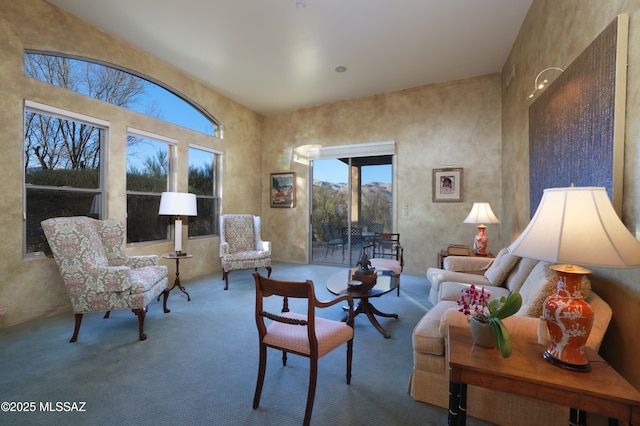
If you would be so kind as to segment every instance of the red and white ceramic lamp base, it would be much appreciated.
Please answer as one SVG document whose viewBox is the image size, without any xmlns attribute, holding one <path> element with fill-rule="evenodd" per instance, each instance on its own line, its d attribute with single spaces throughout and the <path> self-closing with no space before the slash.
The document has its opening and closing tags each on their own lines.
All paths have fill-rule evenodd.
<svg viewBox="0 0 640 426">
<path fill-rule="evenodd" d="M 477 255 L 483 255 L 481 256 L 487 255 L 488 239 L 485 233 L 486 225 L 480 225 L 476 228 L 478 229 L 478 233 L 475 237 L 474 242 L 474 246 Z"/>
<path fill-rule="evenodd" d="M 544 352 L 544 358 L 553 364 L 568 370 L 586 372 L 591 371 L 591 367 L 585 355 L 584 348 L 590 333 L 593 323 L 593 312 L 588 303 L 584 301 L 581 290 L 581 284 L 585 275 L 591 274 L 590 270 L 574 265 L 559 264 L 549 267 L 557 272 L 558 278 L 558 292 L 546 299 L 543 309 L 543 315 L 547 322 L 551 343 Z"/>
</svg>

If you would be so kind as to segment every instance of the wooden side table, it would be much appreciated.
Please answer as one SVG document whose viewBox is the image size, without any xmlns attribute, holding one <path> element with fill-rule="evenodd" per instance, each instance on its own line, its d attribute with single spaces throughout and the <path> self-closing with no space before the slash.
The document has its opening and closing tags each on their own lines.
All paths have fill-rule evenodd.
<svg viewBox="0 0 640 426">
<path fill-rule="evenodd" d="M 178 287 L 183 293 L 187 295 L 188 301 L 190 301 L 190 295 L 183 286 L 181 286 L 179 275 L 179 263 L 181 259 L 188 259 L 193 257 L 191 254 L 177 255 L 173 253 L 162 254 L 162 258 L 168 259 L 172 259 L 176 260 L 176 277 L 173 286 L 169 289 L 167 294 L 169 294 L 174 288 Z"/>
<path fill-rule="evenodd" d="M 479 386 L 570 407 L 568 424 L 577 424 L 577 417 L 584 418 L 585 411 L 609 417 L 609 425 L 616 425 L 618 418 L 632 425 L 640 425 L 640 393 L 621 376 L 592 349 L 586 348 L 587 357 L 592 365 L 592 372 L 576 372 L 556 367 L 542 358 L 544 347 L 532 339 L 512 335 L 513 351 L 512 356 L 504 360 L 498 350 L 482 348 L 474 344 L 469 328 L 450 327 L 447 352 L 449 358 L 451 391 L 450 396 L 449 425 L 464 425 L 466 421 L 466 391 L 467 385 Z"/>
</svg>

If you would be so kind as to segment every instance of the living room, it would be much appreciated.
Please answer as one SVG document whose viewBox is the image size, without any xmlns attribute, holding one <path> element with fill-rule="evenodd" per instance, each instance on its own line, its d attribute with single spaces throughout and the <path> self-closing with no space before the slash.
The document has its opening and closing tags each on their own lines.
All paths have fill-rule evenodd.
<svg viewBox="0 0 640 426">
<path fill-rule="evenodd" d="M 5 151 L 0 163 L 6 175 L 0 202 L 3 213 L 0 230 L 3 240 L 0 262 L 7 278 L 0 288 L 0 306 L 7 311 L 0 319 L 0 327 L 8 327 L 70 309 L 68 299 L 53 259 L 25 259 L 22 252 L 23 184 L 23 107 L 25 99 L 98 117 L 106 115 L 111 121 L 111 137 L 123 141 L 127 125 L 145 127 L 144 117 L 136 123 L 121 124 L 116 110 L 25 78 L 23 72 L 24 49 L 67 53 L 120 64 L 161 81 L 196 101 L 224 124 L 224 140 L 212 140 L 189 132 L 190 141 L 224 152 L 223 212 L 253 213 L 263 217 L 263 239 L 273 242 L 273 260 L 303 264 L 308 263 L 307 166 L 302 160 L 291 164 L 299 179 L 297 206 L 292 209 L 269 209 L 269 173 L 285 171 L 278 156 L 289 149 L 302 159 L 309 147 L 396 141 L 398 206 L 407 205 L 408 215 L 398 214 L 397 226 L 405 251 L 405 273 L 424 274 L 428 267 L 436 266 L 437 253 L 448 244 L 471 241 L 475 229 L 461 223 L 474 201 L 489 201 L 502 223 L 488 227 L 491 253 L 512 242 L 529 222 L 528 116 L 529 96 L 537 73 L 550 66 L 567 67 L 619 13 L 630 15 L 622 221 L 633 234 L 640 220 L 640 192 L 637 187 L 640 131 L 640 79 L 635 71 L 640 63 L 640 33 L 634 30 L 640 21 L 639 1 L 534 0 L 501 72 L 461 79 L 271 115 L 262 116 L 145 53 L 41 0 L 2 1 L 0 22 L 4 41 L 0 46 L 3 94 L 0 133 L 0 143 Z M 640 321 L 640 294 L 635 271 L 595 268 L 591 280 L 595 289 L 614 311 L 600 354 L 635 387 L 640 389 L 640 369 L 635 358 L 640 346 L 634 326 Z M 447 164 L 465 168 L 465 194 L 463 203 L 432 203 L 431 198 L 431 170 Z M 124 153 L 116 146 L 109 146 L 108 217 L 126 220 Z M 181 273 L 184 279 L 219 273 L 218 239 L 184 240 L 187 252 L 198 253 Z M 160 254 L 173 250 L 172 241 L 126 248 L 129 254 Z M 507 87 L 506 81 L 515 66 L 515 77 Z M 179 188 L 186 189 L 186 182 L 179 181 Z"/>
</svg>

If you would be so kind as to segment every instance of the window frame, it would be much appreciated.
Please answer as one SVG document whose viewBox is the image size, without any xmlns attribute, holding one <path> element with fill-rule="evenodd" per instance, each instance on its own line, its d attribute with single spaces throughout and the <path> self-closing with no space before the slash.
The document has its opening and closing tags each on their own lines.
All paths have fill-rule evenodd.
<svg viewBox="0 0 640 426">
<path fill-rule="evenodd" d="M 221 170 L 223 153 L 220 151 L 195 144 L 188 144 L 188 152 L 193 149 L 202 151 L 213 154 L 213 170 L 212 193 L 211 195 L 204 195 L 196 194 L 196 199 L 202 199 L 213 200 L 214 208 L 213 218 L 214 222 L 212 226 L 212 234 L 192 235 L 188 235 L 189 239 L 205 238 L 219 236 L 219 218 L 221 210 Z M 188 175 L 191 165 L 190 161 L 191 157 L 189 155 L 188 162 Z M 187 176 L 187 182 L 190 187 L 191 184 L 189 181 L 189 176 Z M 188 234 L 192 228 L 190 226 L 188 232 Z"/>
<path fill-rule="evenodd" d="M 76 122 L 97 128 L 99 132 L 99 155 L 98 188 L 88 188 L 74 187 L 65 185 L 61 186 L 27 184 L 27 178 L 25 169 L 26 153 L 24 149 L 24 130 L 23 134 L 23 163 L 22 192 L 23 196 L 22 203 L 23 218 L 22 229 L 22 257 L 27 258 L 33 258 L 45 256 L 47 252 L 37 251 L 27 252 L 27 235 L 28 215 L 27 206 L 27 190 L 37 190 L 52 191 L 69 194 L 78 193 L 91 193 L 100 195 L 101 202 L 96 213 L 99 219 L 104 216 L 107 187 L 107 162 L 106 147 L 109 136 L 110 125 L 109 121 L 85 115 L 80 113 L 25 99 L 24 101 L 22 118 L 24 126 L 27 112 L 50 116 L 58 119 Z"/>
<path fill-rule="evenodd" d="M 142 130 L 131 127 L 127 127 L 127 137 L 130 135 L 136 137 L 146 139 L 155 142 L 167 145 L 167 186 L 163 191 L 175 191 L 176 185 L 176 168 L 178 140 L 173 138 Z M 126 246 L 129 247 L 152 244 L 160 243 L 168 241 L 173 238 L 174 226 L 173 222 L 169 221 L 167 228 L 166 238 L 155 240 L 151 240 L 128 242 L 129 234 L 128 232 Z M 128 198 L 130 195 L 137 196 L 152 196 L 160 198 L 162 193 L 146 191 L 133 191 L 128 189 L 125 182 L 127 205 L 127 221 L 126 226 L 128 230 L 129 219 L 128 211 L 129 213 Z M 129 167 L 128 160 L 128 151 L 127 154 L 127 161 L 125 174 L 128 174 Z M 160 216 L 156 215 L 159 221 Z"/>
</svg>

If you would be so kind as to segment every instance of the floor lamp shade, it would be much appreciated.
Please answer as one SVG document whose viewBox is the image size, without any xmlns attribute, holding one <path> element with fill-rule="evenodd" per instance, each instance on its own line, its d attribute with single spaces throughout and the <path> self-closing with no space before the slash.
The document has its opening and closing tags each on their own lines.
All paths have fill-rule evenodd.
<svg viewBox="0 0 640 426">
<path fill-rule="evenodd" d="M 640 266 L 640 243 L 627 229 L 618 217 L 604 188 L 594 187 L 546 188 L 537 210 L 529 224 L 518 238 L 507 249 L 515 255 L 555 263 L 551 268 L 558 273 L 558 292 L 546 299 L 542 314 L 546 318 L 552 344 L 545 350 L 544 358 L 554 364 L 576 371 L 590 371 L 590 366 L 583 351 L 593 323 L 593 312 L 581 295 L 581 282 L 591 271 L 575 264 L 600 267 L 625 268 Z"/>
<path fill-rule="evenodd" d="M 175 250 L 176 254 L 180 254 L 182 250 L 182 223 L 181 216 L 197 216 L 197 208 L 196 195 L 191 193 L 171 192 L 163 192 L 161 196 L 159 211 L 159 215 L 169 215 L 177 217 L 175 221 L 174 240 Z"/>
<path fill-rule="evenodd" d="M 471 211 L 468 216 L 464 219 L 463 223 L 478 224 L 478 233 L 474 240 L 474 247 L 478 255 L 485 255 L 487 254 L 486 250 L 488 245 L 488 238 L 485 233 L 486 228 L 485 224 L 496 224 L 501 222 L 499 220 L 495 215 L 492 210 L 489 203 L 485 202 L 474 202 Z"/>
</svg>

